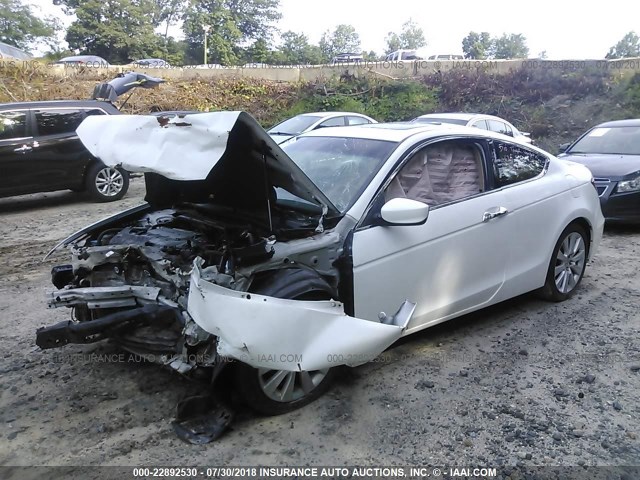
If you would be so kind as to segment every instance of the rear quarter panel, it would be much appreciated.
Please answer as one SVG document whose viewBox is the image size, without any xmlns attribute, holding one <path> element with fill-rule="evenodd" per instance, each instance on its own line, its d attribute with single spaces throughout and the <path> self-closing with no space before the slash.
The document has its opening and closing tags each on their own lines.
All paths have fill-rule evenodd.
<svg viewBox="0 0 640 480">
<path fill-rule="evenodd" d="M 578 164 L 568 165 L 552 157 L 546 173 L 539 178 L 503 189 L 510 214 L 514 234 L 510 241 L 509 258 L 505 284 L 499 299 L 506 299 L 539 288 L 544 284 L 554 247 L 562 232 L 569 224 L 578 219 L 585 219 L 589 225 L 592 242 L 590 249 L 590 257 L 594 254 L 601 237 L 604 223 L 597 194 L 591 183 L 591 173 L 584 167 Z"/>
</svg>

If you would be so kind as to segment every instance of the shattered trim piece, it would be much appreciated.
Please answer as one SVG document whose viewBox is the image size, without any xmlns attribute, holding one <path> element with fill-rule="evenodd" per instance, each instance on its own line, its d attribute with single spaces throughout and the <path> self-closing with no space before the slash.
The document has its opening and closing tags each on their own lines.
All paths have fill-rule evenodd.
<svg viewBox="0 0 640 480">
<path fill-rule="evenodd" d="M 355 366 L 369 362 L 400 338 L 410 319 L 414 305 L 407 302 L 401 306 L 392 323 L 388 324 L 351 317 L 345 314 L 343 305 L 336 301 L 305 301 L 281 299 L 228 289 L 218 285 L 204 278 L 207 274 L 201 268 L 203 260 L 197 257 L 192 271 L 188 304 L 188 313 L 201 328 L 219 337 L 217 354 L 241 361 L 257 368 L 266 368 L 290 371 L 304 371 L 317 370 L 344 365 Z"/>
</svg>

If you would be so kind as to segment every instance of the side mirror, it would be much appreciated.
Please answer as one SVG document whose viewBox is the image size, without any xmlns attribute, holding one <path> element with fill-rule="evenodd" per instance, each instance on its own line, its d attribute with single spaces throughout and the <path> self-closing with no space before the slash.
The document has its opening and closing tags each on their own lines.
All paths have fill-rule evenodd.
<svg viewBox="0 0 640 480">
<path fill-rule="evenodd" d="M 523 136 L 528 137 L 530 138 L 531 136 L 532 135 L 528 132 L 520 132 Z"/>
<path fill-rule="evenodd" d="M 562 144 L 558 147 L 559 153 L 564 153 L 570 147 L 571 143 L 570 142 L 568 143 L 564 143 Z"/>
<path fill-rule="evenodd" d="M 429 214 L 429 205 L 415 200 L 404 198 L 394 198 L 385 203 L 382 207 L 380 213 L 382 220 L 391 225 L 420 225 L 425 223 Z"/>
</svg>

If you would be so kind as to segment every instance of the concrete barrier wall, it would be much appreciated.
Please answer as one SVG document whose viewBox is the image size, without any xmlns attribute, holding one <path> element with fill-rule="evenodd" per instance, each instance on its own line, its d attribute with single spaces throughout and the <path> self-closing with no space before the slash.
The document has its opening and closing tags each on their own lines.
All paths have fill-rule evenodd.
<svg viewBox="0 0 640 480">
<path fill-rule="evenodd" d="M 386 62 L 381 61 L 356 64 L 302 66 L 270 66 L 249 68 L 239 67 L 197 67 L 143 68 L 134 65 L 114 66 L 103 68 L 90 66 L 80 67 L 47 64 L 39 61 L 0 60 L 0 78 L 4 70 L 15 68 L 32 71 L 44 71 L 54 76 L 74 78 L 113 77 L 117 73 L 133 70 L 171 80 L 188 80 L 227 77 L 246 77 L 281 82 L 305 82 L 326 79 L 346 74 L 357 76 L 368 74 L 373 74 L 392 79 L 404 79 L 418 77 L 440 71 L 444 72 L 454 70 L 484 71 L 501 75 L 517 69 L 548 70 L 559 69 L 565 71 L 572 71 L 601 69 L 613 74 L 632 74 L 640 71 L 640 57 L 615 60 L 544 60 L 536 59 L 502 60 L 410 61 Z"/>
</svg>

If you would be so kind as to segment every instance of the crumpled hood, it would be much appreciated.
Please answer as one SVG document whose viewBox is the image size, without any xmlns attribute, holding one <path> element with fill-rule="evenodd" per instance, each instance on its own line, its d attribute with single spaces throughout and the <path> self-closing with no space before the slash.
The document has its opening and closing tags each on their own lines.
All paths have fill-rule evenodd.
<svg viewBox="0 0 640 480">
<path fill-rule="evenodd" d="M 582 164 L 589 168 L 594 177 L 603 178 L 609 178 L 613 180 L 617 180 L 629 174 L 631 174 L 640 170 L 640 155 L 633 155 L 591 154 L 570 154 L 557 156 L 563 160 L 570 161 Z"/>
<path fill-rule="evenodd" d="M 77 130 L 78 136 L 89 151 L 108 166 L 120 166 L 128 171 L 154 173 L 166 178 L 169 182 L 163 181 L 163 189 L 168 184 L 179 185 L 181 191 L 197 192 L 203 198 L 212 198 L 214 202 L 234 207 L 253 208 L 263 207 L 275 198 L 274 187 L 280 187 L 309 202 L 326 207 L 328 212 L 339 213 L 327 198 L 265 131 L 252 116 L 243 111 L 202 113 L 168 120 L 152 116 L 131 115 L 91 116 L 85 119 Z"/>
</svg>

